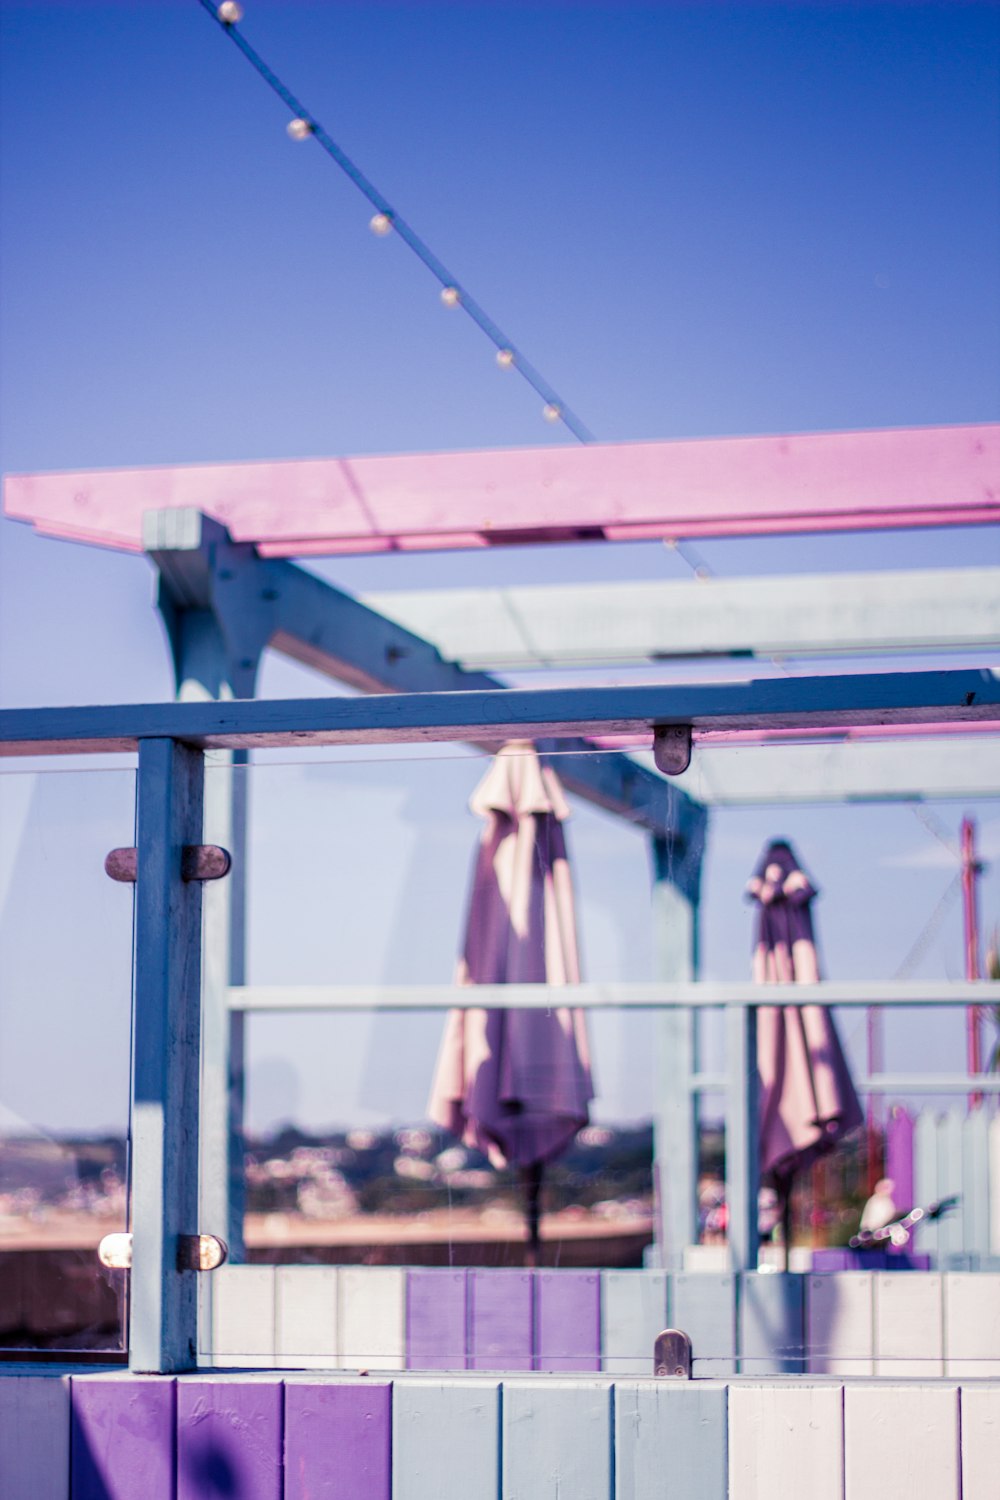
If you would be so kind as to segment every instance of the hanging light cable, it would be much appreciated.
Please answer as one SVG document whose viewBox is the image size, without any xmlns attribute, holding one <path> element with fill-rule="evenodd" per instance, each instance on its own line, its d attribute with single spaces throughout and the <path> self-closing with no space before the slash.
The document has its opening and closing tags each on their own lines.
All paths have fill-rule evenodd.
<svg viewBox="0 0 1000 1500">
<path fill-rule="evenodd" d="M 212 0 L 199 0 L 199 4 L 212 16 L 251 65 L 291 111 L 288 133 L 295 140 L 315 139 L 376 210 L 369 226 L 378 237 L 396 233 L 440 283 L 442 303 L 447 307 L 460 307 L 492 342 L 497 350 L 496 361 L 501 369 L 513 368 L 543 400 L 542 414 L 549 423 L 561 422 L 582 444 L 593 441 L 593 435 L 544 377 L 526 358 L 428 246 L 289 89 L 237 29 L 244 10 L 233 0 L 225 0 L 217 6 Z"/>
</svg>

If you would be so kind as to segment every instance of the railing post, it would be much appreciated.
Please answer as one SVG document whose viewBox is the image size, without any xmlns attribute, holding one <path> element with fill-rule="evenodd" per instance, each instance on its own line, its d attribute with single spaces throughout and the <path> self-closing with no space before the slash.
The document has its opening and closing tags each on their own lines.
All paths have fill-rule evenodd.
<svg viewBox="0 0 1000 1500">
<path fill-rule="evenodd" d="M 732 1268 L 738 1271 L 756 1269 L 758 1258 L 758 1201 L 759 1180 L 757 1034 L 757 1011 L 754 1005 L 731 1006 L 726 1017 L 726 1039 L 729 1082 L 727 1094 L 725 1155 L 728 1238 Z"/>
<path fill-rule="evenodd" d="M 697 1017 L 692 1009 L 674 1008 L 658 1013 L 656 1110 L 654 1126 L 654 1166 L 658 1195 L 657 1237 L 661 1263 L 666 1269 L 682 1270 L 685 1248 L 698 1242 L 698 1107 L 691 1080 L 697 1069 Z M 653 880 L 652 905 L 654 973 L 665 982 L 689 982 L 698 976 L 698 893 L 702 839 L 686 851 L 686 858 L 677 858 L 666 838 L 654 837 L 651 842 Z"/>
<path fill-rule="evenodd" d="M 181 847 L 202 842 L 203 754 L 169 739 L 140 741 L 138 782 L 133 1091 L 132 1114 L 132 1261 L 130 1311 L 130 1366 L 138 1372 L 169 1372 L 194 1367 L 197 1343 L 197 1273 L 178 1269 L 179 1236 L 198 1233 L 198 1134 L 202 888 L 200 882 L 181 879 Z"/>
<path fill-rule="evenodd" d="M 232 1262 L 243 1260 L 244 1174 L 244 1017 L 226 1010 L 227 987 L 245 984 L 245 914 L 248 792 L 247 751 L 231 750 L 211 753 L 205 791 L 205 839 L 230 851 L 233 863 L 231 877 L 206 891 L 204 926 L 203 1041 L 201 1123 L 201 1210 L 205 1230 L 226 1238 Z M 147 512 L 143 530 L 144 547 L 160 572 L 157 601 L 171 645 L 178 699 L 183 702 L 253 698 L 261 652 L 271 630 L 270 606 L 254 583 L 259 562 L 252 546 L 232 543 L 223 525 L 193 510 Z"/>
</svg>

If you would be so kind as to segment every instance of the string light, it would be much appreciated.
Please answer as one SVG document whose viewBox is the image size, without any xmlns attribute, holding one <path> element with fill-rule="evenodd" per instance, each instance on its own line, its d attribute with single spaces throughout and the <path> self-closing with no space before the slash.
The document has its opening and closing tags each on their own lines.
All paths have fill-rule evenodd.
<svg viewBox="0 0 1000 1500">
<path fill-rule="evenodd" d="M 216 5 L 212 0 L 199 0 L 199 4 L 215 19 L 244 57 L 293 114 L 286 128 L 291 139 L 298 141 L 313 137 L 366 198 L 376 211 L 368 226 L 380 238 L 393 230 L 440 283 L 442 303 L 450 307 L 460 306 L 496 347 L 498 367 L 505 369 L 514 368 L 544 401 L 543 414 L 549 422 L 561 421 L 581 443 L 593 442 L 593 435 L 544 379 L 413 229 L 407 223 L 245 39 L 235 23 L 242 19 L 243 8 L 232 0 Z"/>
<path fill-rule="evenodd" d="M 211 0 L 199 0 L 199 4 L 214 18 L 260 76 L 293 114 L 286 128 L 291 139 L 299 141 L 312 137 L 366 198 L 376 211 L 369 222 L 370 232 L 381 238 L 394 231 L 440 283 L 442 304 L 449 307 L 460 306 L 496 347 L 496 363 L 501 370 L 515 369 L 543 400 L 542 417 L 551 424 L 561 422 L 578 441 L 585 444 L 593 441 L 593 435 L 560 398 L 539 371 L 534 368 L 424 242 L 332 138 L 311 115 L 236 28 L 243 17 L 243 7 L 234 0 L 223 0 L 218 6 Z M 666 544 L 675 550 L 699 580 L 707 580 L 713 574 L 697 552 L 670 538 Z"/>
</svg>

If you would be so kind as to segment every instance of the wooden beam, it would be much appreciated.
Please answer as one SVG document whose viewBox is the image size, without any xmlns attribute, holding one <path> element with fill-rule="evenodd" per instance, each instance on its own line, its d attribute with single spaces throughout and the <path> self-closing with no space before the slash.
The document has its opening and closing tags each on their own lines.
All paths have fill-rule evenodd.
<svg viewBox="0 0 1000 1500">
<path fill-rule="evenodd" d="M 878 724 L 918 726 L 925 723 L 1000 723 L 1000 674 L 989 669 L 780 678 L 742 683 L 596 687 L 495 692 L 434 693 L 327 699 L 229 701 L 3 710 L 0 714 L 0 755 L 37 755 L 131 751 L 144 739 L 173 737 L 203 748 L 285 748 L 326 745 L 432 743 L 475 740 L 498 743 L 520 737 L 538 739 L 589 734 L 645 734 L 657 725 L 690 724 L 701 737 L 716 731 Z"/>
<path fill-rule="evenodd" d="M 368 595 L 365 601 L 378 612 L 433 642 L 443 657 L 469 668 L 508 670 L 722 656 L 803 656 L 950 650 L 1000 645 L 1000 568 L 978 568 L 741 578 L 386 593 Z"/>
<path fill-rule="evenodd" d="M 5 512 L 48 535 L 140 551 L 142 514 L 151 509 L 195 507 L 223 522 L 236 540 L 255 542 L 272 555 L 292 556 L 576 541 L 698 537 L 991 523 L 1000 520 L 1000 425 L 965 426 L 449 453 L 10 476 L 5 485 Z"/>
</svg>

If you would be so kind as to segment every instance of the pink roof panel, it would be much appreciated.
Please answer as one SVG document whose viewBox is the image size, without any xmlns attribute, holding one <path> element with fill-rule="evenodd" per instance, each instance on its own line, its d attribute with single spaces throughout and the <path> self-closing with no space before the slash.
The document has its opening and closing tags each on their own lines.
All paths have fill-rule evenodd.
<svg viewBox="0 0 1000 1500">
<path fill-rule="evenodd" d="M 1000 424 L 986 425 L 526 449 L 227 464 L 8 476 L 4 489 L 5 514 L 31 523 L 44 534 L 129 550 L 140 550 L 143 512 L 192 506 L 225 523 L 236 540 L 255 542 L 265 554 L 281 556 L 460 548 L 579 540 L 758 535 L 771 533 L 990 523 L 1000 521 Z"/>
</svg>

